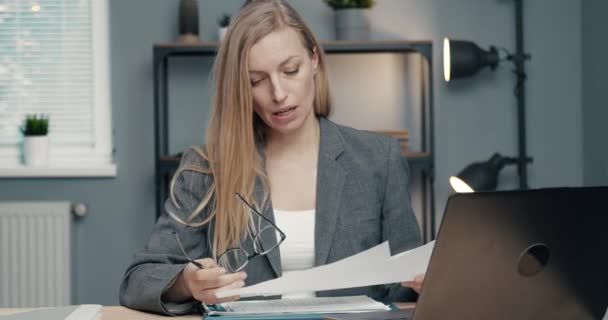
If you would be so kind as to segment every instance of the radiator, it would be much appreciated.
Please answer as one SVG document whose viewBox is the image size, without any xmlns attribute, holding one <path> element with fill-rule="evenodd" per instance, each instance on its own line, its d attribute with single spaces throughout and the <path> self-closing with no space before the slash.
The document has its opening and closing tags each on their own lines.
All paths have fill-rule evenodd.
<svg viewBox="0 0 608 320">
<path fill-rule="evenodd" d="M 35 307 L 69 305 L 71 301 L 71 278 L 70 218 L 70 202 L 0 202 L 0 307 Z"/>
</svg>

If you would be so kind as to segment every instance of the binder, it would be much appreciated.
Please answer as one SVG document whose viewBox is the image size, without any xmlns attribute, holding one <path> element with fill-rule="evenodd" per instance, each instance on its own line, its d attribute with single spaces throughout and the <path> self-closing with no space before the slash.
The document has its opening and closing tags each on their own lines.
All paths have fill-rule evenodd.
<svg viewBox="0 0 608 320">
<path fill-rule="evenodd" d="M 281 313 L 259 314 L 255 314 L 215 315 L 209 315 L 204 311 L 202 318 L 204 320 L 262 320 L 260 319 L 277 320 L 281 319 L 288 320 L 322 320 L 328 317 L 331 319 L 341 316 L 349 315 L 349 313 L 335 314 L 337 313 L 310 313 L 306 314 L 300 313 Z M 400 309 L 393 304 L 388 305 L 391 310 L 398 310 Z M 221 309 L 217 310 L 215 306 L 207 305 L 207 308 L 211 310 L 222 311 Z M 354 314 L 362 315 L 366 313 L 375 313 L 373 312 L 362 312 Z"/>
</svg>

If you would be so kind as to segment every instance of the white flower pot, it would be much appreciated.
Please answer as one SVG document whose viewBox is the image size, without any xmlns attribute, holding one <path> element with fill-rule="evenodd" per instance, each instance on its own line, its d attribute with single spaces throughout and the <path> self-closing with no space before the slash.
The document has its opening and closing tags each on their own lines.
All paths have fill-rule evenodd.
<svg viewBox="0 0 608 320">
<path fill-rule="evenodd" d="M 223 41 L 227 32 L 228 27 L 220 27 L 218 30 L 218 41 Z"/>
<path fill-rule="evenodd" d="M 26 136 L 24 140 L 23 150 L 24 154 L 24 161 L 27 166 L 47 166 L 49 158 L 49 136 Z"/>
<path fill-rule="evenodd" d="M 369 40 L 370 36 L 369 9 L 358 9 L 355 8 L 351 9 L 341 9 L 335 10 L 335 16 L 336 38 L 337 40 L 356 41 L 362 41 Z"/>
</svg>

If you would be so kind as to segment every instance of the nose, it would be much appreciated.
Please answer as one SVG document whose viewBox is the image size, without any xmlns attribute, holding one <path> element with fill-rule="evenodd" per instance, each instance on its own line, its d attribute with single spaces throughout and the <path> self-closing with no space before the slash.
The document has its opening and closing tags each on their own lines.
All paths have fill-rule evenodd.
<svg viewBox="0 0 608 320">
<path fill-rule="evenodd" d="M 287 93 L 284 88 L 280 78 L 275 76 L 272 80 L 272 96 L 275 103 L 279 103 L 283 101 L 287 98 Z"/>
</svg>

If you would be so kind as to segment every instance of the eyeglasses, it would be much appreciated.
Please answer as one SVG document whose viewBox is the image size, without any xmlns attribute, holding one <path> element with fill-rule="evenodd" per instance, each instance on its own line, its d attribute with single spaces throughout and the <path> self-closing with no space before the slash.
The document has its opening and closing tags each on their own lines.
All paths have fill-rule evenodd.
<svg viewBox="0 0 608 320">
<path fill-rule="evenodd" d="M 250 204 L 238 193 L 234 195 L 239 199 L 261 218 L 270 225 L 259 228 L 258 232 L 253 234 L 253 247 L 255 253 L 251 254 L 246 250 L 240 247 L 229 249 L 217 258 L 220 266 L 224 267 L 233 273 L 241 271 L 248 263 L 252 259 L 257 256 L 262 256 L 267 254 L 271 251 L 279 246 L 286 238 L 286 234 L 275 225 L 272 221 L 265 217 Z M 206 269 L 203 265 L 189 257 L 184 248 L 180 240 L 176 231 L 172 231 L 179 248 L 185 258 L 200 269 Z M 280 240 L 266 250 L 263 250 L 262 241 L 263 238 L 268 236 L 272 237 L 275 232 L 279 232 Z"/>
<path fill-rule="evenodd" d="M 286 238 L 285 233 L 281 230 L 269 219 L 259 212 L 238 193 L 234 195 L 255 213 L 267 223 L 264 227 L 260 226 L 257 231 L 253 230 L 252 236 L 253 240 L 253 254 L 251 254 L 246 250 L 240 247 L 229 249 L 218 257 L 218 264 L 224 267 L 231 272 L 239 272 L 247 265 L 250 260 L 257 256 L 262 256 L 267 254 L 279 246 Z M 281 239 L 265 250 L 262 245 L 262 241 L 264 237 L 276 237 L 277 231 Z"/>
<path fill-rule="evenodd" d="M 183 247 L 176 231 L 172 231 L 171 233 L 173 234 L 175 238 L 179 248 L 184 256 L 188 261 L 196 266 L 200 269 L 204 269 L 204 266 L 198 262 L 190 258 Z"/>
</svg>

